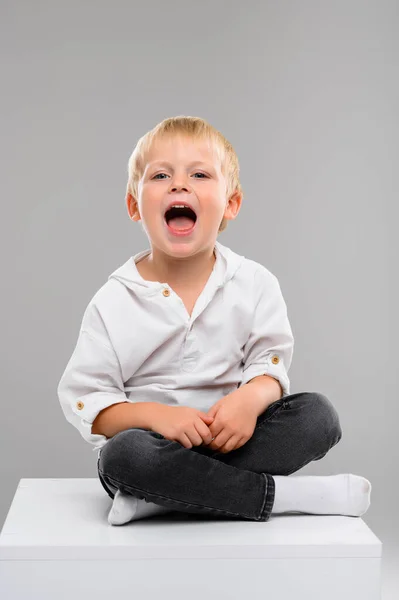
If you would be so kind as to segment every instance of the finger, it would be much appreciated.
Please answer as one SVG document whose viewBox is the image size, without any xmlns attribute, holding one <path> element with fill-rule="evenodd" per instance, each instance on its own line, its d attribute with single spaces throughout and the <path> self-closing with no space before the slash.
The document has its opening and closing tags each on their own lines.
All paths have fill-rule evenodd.
<svg viewBox="0 0 399 600">
<path fill-rule="evenodd" d="M 240 438 L 239 440 L 232 449 L 229 450 L 230 452 L 238 449 L 243 445 L 245 444 L 246 438 Z"/>
<path fill-rule="evenodd" d="M 218 449 L 214 446 L 214 442 L 218 436 L 219 435 L 223 432 L 223 428 L 224 429 L 222 425 L 217 425 L 216 428 L 214 423 L 209 426 L 210 433 L 211 431 L 211 436 L 212 436 L 208 444 L 205 444 L 209 447 L 214 450 Z"/>
<path fill-rule="evenodd" d="M 198 445 L 205 444 L 206 444 L 206 440 L 210 439 L 214 436 L 209 437 L 210 431 L 208 426 L 200 419 L 194 423 L 194 426 L 200 438 L 198 441 Z"/>
<path fill-rule="evenodd" d="M 227 453 L 233 450 L 235 447 L 237 443 L 237 437 L 238 436 L 234 435 L 229 438 L 229 440 L 220 448 L 220 452 L 225 453 Z"/>
<path fill-rule="evenodd" d="M 225 430 L 222 430 L 215 438 L 211 443 L 210 445 L 211 449 L 216 450 L 218 450 L 225 445 L 226 442 L 231 438 L 231 434 L 227 433 Z"/>
<path fill-rule="evenodd" d="M 212 423 L 209 427 L 209 429 L 212 435 L 213 440 L 216 440 L 219 435 L 223 434 L 224 428 L 224 426 L 219 424 Z M 227 437 L 229 436 L 225 434 L 223 438 L 223 439 L 218 440 L 223 443 L 225 442 Z"/>
<path fill-rule="evenodd" d="M 248 440 L 246 437 L 242 437 L 237 444 L 235 449 L 237 449 L 243 446 Z"/>
<path fill-rule="evenodd" d="M 203 439 L 198 428 L 197 423 L 193 423 L 193 427 L 189 432 L 189 437 L 191 442 L 193 446 L 200 446 L 203 441 Z"/>
<path fill-rule="evenodd" d="M 180 436 L 180 438 L 182 441 L 179 440 L 179 444 L 180 442 L 182 446 L 189 449 L 192 447 L 192 444 L 190 440 L 186 434 L 184 433 L 183 432 Z"/>
</svg>

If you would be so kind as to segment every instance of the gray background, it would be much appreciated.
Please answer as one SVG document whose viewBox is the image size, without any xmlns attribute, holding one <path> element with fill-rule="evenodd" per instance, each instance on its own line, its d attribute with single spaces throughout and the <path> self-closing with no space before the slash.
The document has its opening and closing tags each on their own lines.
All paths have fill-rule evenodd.
<svg viewBox="0 0 399 600">
<path fill-rule="evenodd" d="M 182 114 L 207 118 L 234 145 L 240 161 L 244 200 L 239 216 L 218 239 L 223 244 L 265 265 L 279 278 L 296 342 L 290 373 L 291 391 L 318 391 L 328 395 L 340 414 L 344 438 L 323 460 L 307 466 L 296 474 L 354 473 L 368 478 L 373 484 L 371 507 L 363 518 L 384 543 L 384 599 L 394 592 L 393 565 L 398 559 L 398 420 L 398 307 L 397 177 L 399 118 L 398 50 L 399 4 L 392 1 L 306 1 L 96 2 L 14 1 L 1 2 L 1 243 L 2 247 L 1 470 L 0 523 L 4 520 L 21 477 L 96 477 L 96 454 L 64 418 L 55 389 L 75 346 L 84 308 L 112 271 L 136 253 L 150 246 L 139 224 L 129 220 L 125 202 L 127 162 L 137 140 L 162 119 Z"/>
</svg>

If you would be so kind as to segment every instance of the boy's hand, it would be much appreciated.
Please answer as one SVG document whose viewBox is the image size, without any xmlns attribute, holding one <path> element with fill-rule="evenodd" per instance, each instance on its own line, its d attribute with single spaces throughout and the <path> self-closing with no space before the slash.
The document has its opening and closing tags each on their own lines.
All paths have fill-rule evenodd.
<svg viewBox="0 0 399 600">
<path fill-rule="evenodd" d="M 257 413 L 249 400 L 248 394 L 252 395 L 252 391 L 244 386 L 225 396 L 215 403 L 207 413 L 208 416 L 214 417 L 214 421 L 209 427 L 212 435 L 215 439 L 208 444 L 203 444 L 213 450 L 218 450 L 222 453 L 227 453 L 244 445 L 252 436 L 256 426 L 257 420 Z"/>
</svg>

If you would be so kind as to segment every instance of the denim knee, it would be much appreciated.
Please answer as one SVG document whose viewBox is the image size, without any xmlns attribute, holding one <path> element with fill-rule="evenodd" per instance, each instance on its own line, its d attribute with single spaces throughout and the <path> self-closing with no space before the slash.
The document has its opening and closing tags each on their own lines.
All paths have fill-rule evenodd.
<svg viewBox="0 0 399 600">
<path fill-rule="evenodd" d="M 338 413 L 336 409 L 332 403 L 324 394 L 315 392 L 311 394 L 314 400 L 314 408 L 317 412 L 317 421 L 320 429 L 323 428 L 323 432 L 329 449 L 338 443 L 342 437 L 342 430 Z"/>
<path fill-rule="evenodd" d="M 130 479 L 138 481 L 149 476 L 153 471 L 155 476 L 162 466 L 162 457 L 157 450 L 159 443 L 159 438 L 164 438 L 160 434 L 147 430 L 139 428 L 133 428 L 116 433 L 114 437 L 109 440 L 101 452 L 99 464 L 100 468 L 106 476 L 120 480 L 124 479 L 128 473 Z"/>
</svg>

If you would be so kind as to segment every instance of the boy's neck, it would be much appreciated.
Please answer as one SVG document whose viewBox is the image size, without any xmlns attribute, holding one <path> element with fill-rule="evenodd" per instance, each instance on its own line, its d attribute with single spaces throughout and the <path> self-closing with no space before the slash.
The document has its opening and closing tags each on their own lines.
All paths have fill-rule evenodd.
<svg viewBox="0 0 399 600">
<path fill-rule="evenodd" d="M 172 288 L 189 289 L 201 284 L 208 279 L 214 267 L 216 259 L 215 251 L 208 257 L 202 255 L 185 260 L 169 260 L 170 257 L 166 257 L 166 262 L 162 256 L 155 260 L 152 252 L 147 256 L 138 262 L 136 266 L 140 274 L 145 280 L 168 283 Z"/>
</svg>

